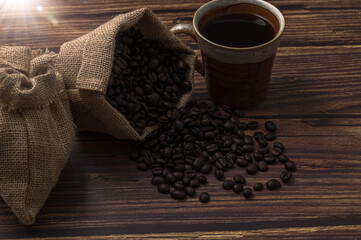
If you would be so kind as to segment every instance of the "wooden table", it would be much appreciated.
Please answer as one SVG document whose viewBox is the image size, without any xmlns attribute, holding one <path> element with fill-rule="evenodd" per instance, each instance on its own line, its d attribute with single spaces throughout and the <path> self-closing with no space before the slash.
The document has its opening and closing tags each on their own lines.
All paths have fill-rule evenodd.
<svg viewBox="0 0 361 240">
<path fill-rule="evenodd" d="M 246 110 L 246 120 L 253 119 L 263 122 L 268 119 L 273 120 L 279 126 L 278 139 L 286 144 L 288 154 L 297 164 L 298 170 L 295 174 L 295 182 L 273 192 L 266 190 L 256 194 L 253 200 L 247 201 L 243 197 L 223 190 L 220 183 L 211 175 L 209 179 L 210 183 L 202 189 L 211 193 L 212 201 L 202 205 L 196 198 L 181 202 L 174 201 L 167 195 L 158 194 L 156 188 L 150 184 L 151 173 L 138 171 L 134 163 L 125 156 L 129 144 L 101 134 L 89 133 L 79 133 L 68 162 L 57 184 L 37 218 L 36 224 L 32 226 L 22 226 L 4 202 L 0 199 L 0 238 L 8 239 L 33 237 L 55 239 L 140 239 L 144 238 L 167 239 L 361 239 L 361 30 L 361 0 L 295 0 L 291 1 L 271 0 L 284 14 L 286 21 L 284 36 L 275 61 L 270 89 L 267 99 L 259 106 Z M 103 0 L 32 0 L 24 11 L 20 8 L 6 12 L 2 9 L 0 15 L 0 44 L 26 45 L 35 48 L 47 48 L 58 51 L 60 45 L 92 30 L 117 14 L 127 12 L 142 6 L 149 6 L 168 28 L 179 22 L 190 23 L 194 12 L 207 1 L 185 0 L 181 1 Z M 208 100 L 204 79 L 196 73 L 194 100 Z M 248 177 L 248 185 L 278 176 L 280 170 L 276 165 L 266 173 Z M 192 48 L 197 49 L 196 44 L 189 38 L 181 36 Z"/>
</svg>

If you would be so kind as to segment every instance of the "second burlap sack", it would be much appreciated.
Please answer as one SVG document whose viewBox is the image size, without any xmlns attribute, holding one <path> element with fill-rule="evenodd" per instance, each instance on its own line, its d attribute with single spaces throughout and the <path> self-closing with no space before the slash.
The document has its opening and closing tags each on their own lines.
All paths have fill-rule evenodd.
<svg viewBox="0 0 361 240">
<path fill-rule="evenodd" d="M 182 43 L 177 37 L 166 28 L 148 8 L 143 8 L 124 14 L 119 15 L 91 32 L 72 41 L 65 43 L 61 46 L 57 65 L 57 69 L 62 73 L 68 94 L 75 124 L 80 131 L 85 130 L 96 131 L 110 134 L 119 139 L 126 139 L 143 140 L 156 126 L 145 128 L 142 134 L 138 134 L 131 126 L 127 119 L 105 100 L 105 96 L 112 68 L 116 34 L 120 31 L 124 31 L 132 27 L 139 29 L 147 39 L 156 40 L 162 42 L 167 49 L 178 52 L 182 58 L 190 67 L 189 71 L 187 72 L 186 79 L 193 84 L 194 69 L 196 58 L 194 51 Z M 191 95 L 192 91 L 182 94 L 179 100 L 177 107 L 185 106 Z"/>
<path fill-rule="evenodd" d="M 0 195 L 23 224 L 33 224 L 36 216 L 42 207 L 55 184 L 69 156 L 75 133 L 74 129 L 67 95 L 61 75 L 53 69 L 52 64 L 56 58 L 56 53 L 33 51 L 27 47 L 0 47 Z"/>
</svg>

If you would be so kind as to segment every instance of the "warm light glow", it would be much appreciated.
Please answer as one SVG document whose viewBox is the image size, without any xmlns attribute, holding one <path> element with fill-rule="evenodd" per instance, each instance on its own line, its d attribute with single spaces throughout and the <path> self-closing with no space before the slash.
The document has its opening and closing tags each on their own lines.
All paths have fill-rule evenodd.
<svg viewBox="0 0 361 240">
<path fill-rule="evenodd" d="M 32 0 L 0 0 L 0 9 L 1 13 L 14 12 L 26 12 L 30 10 Z"/>
<path fill-rule="evenodd" d="M 31 0 L 1 0 L 0 2 L 4 2 L 0 5 L 3 7 L 5 7 L 12 10 L 19 9 L 23 9 L 31 4 Z M 3 5 L 5 6 L 2 6 Z"/>
<path fill-rule="evenodd" d="M 42 5 L 39 5 L 36 7 L 37 11 L 42 12 L 43 10 L 43 9 Z"/>
</svg>

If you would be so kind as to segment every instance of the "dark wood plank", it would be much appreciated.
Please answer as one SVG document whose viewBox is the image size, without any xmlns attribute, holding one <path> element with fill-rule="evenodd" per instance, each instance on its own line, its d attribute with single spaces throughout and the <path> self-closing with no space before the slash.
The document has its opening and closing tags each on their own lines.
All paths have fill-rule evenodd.
<svg viewBox="0 0 361 240">
<path fill-rule="evenodd" d="M 252 240 L 275 239 L 284 239 L 291 240 L 295 239 L 299 240 L 306 239 L 322 239 L 327 240 L 331 239 L 330 236 L 334 239 L 341 239 L 359 240 L 361 239 L 359 233 L 361 228 L 357 225 L 350 225 L 348 226 L 341 226 L 333 227 L 329 226 L 321 227 L 309 227 L 305 228 L 297 227 L 289 229 L 285 228 L 257 230 L 237 231 L 228 231 L 206 232 L 179 233 L 163 234 L 136 234 L 120 235 L 98 236 L 91 236 L 86 239 L 95 239 L 99 240 L 106 239 L 152 239 L 171 240 L 175 238 L 178 239 L 205 239 L 209 240 L 228 239 L 243 239 Z M 83 239 L 83 237 L 78 237 L 60 238 L 54 237 L 56 238 L 48 238 L 52 240 Z"/>
</svg>

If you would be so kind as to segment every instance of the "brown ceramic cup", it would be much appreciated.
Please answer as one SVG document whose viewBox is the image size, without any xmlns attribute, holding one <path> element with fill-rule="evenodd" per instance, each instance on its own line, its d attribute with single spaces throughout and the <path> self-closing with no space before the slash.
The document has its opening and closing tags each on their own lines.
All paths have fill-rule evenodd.
<svg viewBox="0 0 361 240">
<path fill-rule="evenodd" d="M 171 30 L 174 34 L 181 33 L 185 33 L 193 37 L 197 42 L 202 53 L 203 65 L 199 60 L 197 68 L 200 73 L 205 76 L 207 86 L 210 96 L 216 103 L 228 105 L 236 107 L 247 107 L 256 105 L 264 100 L 268 91 L 273 63 L 285 25 L 285 21 L 281 12 L 274 6 L 262 0 L 215 0 L 207 3 L 200 7 L 193 16 L 193 25 L 181 23 L 174 26 Z M 221 11 L 227 13 L 250 13 L 259 15 L 269 21 L 274 29 L 275 35 L 273 39 L 261 45 L 240 48 L 224 46 L 210 41 L 201 34 L 202 24 L 215 14 Z"/>
</svg>

